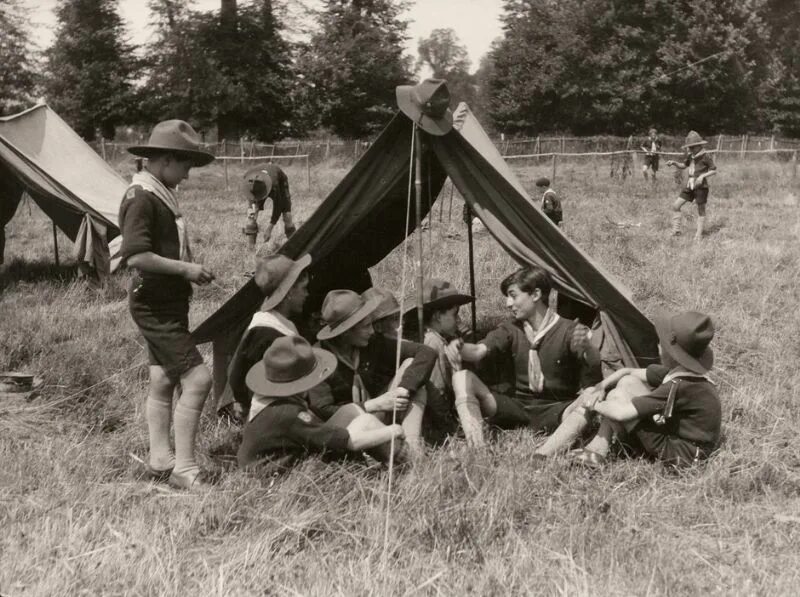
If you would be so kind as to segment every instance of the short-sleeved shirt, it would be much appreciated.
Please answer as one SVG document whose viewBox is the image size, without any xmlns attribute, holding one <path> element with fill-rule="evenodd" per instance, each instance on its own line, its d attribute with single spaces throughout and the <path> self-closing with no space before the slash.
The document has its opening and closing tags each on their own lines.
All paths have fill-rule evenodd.
<svg viewBox="0 0 800 597">
<path fill-rule="evenodd" d="M 668 372 L 667 368 L 659 365 L 651 365 L 647 370 L 647 382 L 656 388 L 649 394 L 634 398 L 632 402 L 639 416 L 643 418 L 643 427 L 652 432 L 657 431 L 663 435 L 683 439 L 705 448 L 713 448 L 719 441 L 721 430 L 721 406 L 717 390 L 713 383 L 706 378 L 699 376 L 679 375 L 663 382 Z M 663 413 L 673 384 L 677 384 L 672 415 L 663 425 L 657 425 L 652 419 L 653 415 Z"/>
<path fill-rule="evenodd" d="M 430 378 L 431 383 L 441 392 L 447 394 L 452 393 L 452 378 L 456 370 L 448 358 L 445 352 L 447 345 L 446 339 L 439 334 L 429 329 L 425 332 L 424 344 L 434 350 L 437 355 L 437 361 L 431 373 Z"/>
<path fill-rule="evenodd" d="M 176 260 L 180 260 L 180 243 L 175 217 L 169 209 L 157 196 L 138 185 L 134 185 L 128 189 L 120 206 L 119 223 L 122 236 L 121 255 L 123 262 L 136 254 L 151 252 L 162 257 Z M 157 301 L 163 299 L 184 299 L 192 294 L 191 283 L 181 276 L 143 272 L 137 270 L 132 281 L 133 288 L 140 287 L 139 295 L 144 300 L 151 298 Z"/>
<path fill-rule="evenodd" d="M 716 169 L 713 159 L 709 153 L 705 151 L 701 151 L 696 155 L 689 154 L 685 159 L 684 164 L 688 169 L 689 176 L 697 177 L 710 171 L 715 171 Z M 704 178 L 701 182 L 702 183 L 694 188 L 704 188 L 708 187 L 707 179 Z"/>
<path fill-rule="evenodd" d="M 261 460 L 282 460 L 285 464 L 287 459 L 300 458 L 307 454 L 329 452 L 339 456 L 345 454 L 350 437 L 349 433 L 345 428 L 326 425 L 317 415 L 312 412 L 304 395 L 297 395 L 289 397 L 276 399 L 257 414 L 244 428 L 242 442 L 237 455 L 238 464 L 242 467 L 251 465 Z"/>
<path fill-rule="evenodd" d="M 649 154 L 653 155 L 657 155 L 657 152 L 661 150 L 662 144 L 661 138 L 657 136 L 655 137 L 651 137 L 647 136 L 642 142 L 640 146 L 646 149 Z"/>
</svg>

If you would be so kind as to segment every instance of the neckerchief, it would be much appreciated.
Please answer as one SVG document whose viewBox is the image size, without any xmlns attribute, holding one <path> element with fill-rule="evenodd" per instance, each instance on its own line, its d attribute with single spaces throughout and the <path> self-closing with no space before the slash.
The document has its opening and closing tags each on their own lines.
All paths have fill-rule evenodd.
<svg viewBox="0 0 800 597">
<path fill-rule="evenodd" d="M 545 190 L 542 196 L 542 208 L 543 210 L 546 206 L 546 198 L 548 194 L 553 194 L 553 195 L 557 194 L 555 192 L 552 188 L 547 188 L 549 189 Z"/>
<path fill-rule="evenodd" d="M 533 392 L 538 394 L 542 392 L 544 388 L 544 378 L 541 367 L 541 362 L 538 354 L 538 350 L 544 337 L 556 324 L 560 320 L 560 316 L 549 308 L 538 331 L 534 332 L 533 328 L 529 322 L 525 321 L 523 325 L 523 329 L 530 345 L 528 363 L 528 369 L 529 387 Z"/>
<path fill-rule="evenodd" d="M 274 329 L 286 336 L 294 336 L 298 335 L 297 329 L 291 321 L 274 311 L 269 311 L 265 312 L 258 312 L 254 314 L 248 327 L 248 331 L 256 327 L 266 327 Z M 275 399 L 270 398 L 254 393 L 252 397 L 250 411 L 248 419 L 251 420 L 264 408 Z"/>
<path fill-rule="evenodd" d="M 169 189 L 151 173 L 145 169 L 133 175 L 131 183 L 128 188 L 135 186 L 139 186 L 158 197 L 162 202 L 173 214 L 179 237 L 180 257 L 181 261 L 192 262 L 192 257 L 191 250 L 185 221 L 181 214 L 177 199 L 175 192 Z"/>
<path fill-rule="evenodd" d="M 335 354 L 338 361 L 349 368 L 353 371 L 353 383 L 351 389 L 352 401 L 357 404 L 362 404 L 371 398 L 368 391 L 365 386 L 358 370 L 360 363 L 360 350 L 354 348 L 352 356 L 346 355 L 338 349 L 338 347 L 331 343 L 326 343 L 326 348 Z"/>
<path fill-rule="evenodd" d="M 690 156 L 690 163 L 688 169 L 688 173 L 689 177 L 693 177 L 695 172 L 695 164 L 697 159 L 706 154 L 705 150 L 702 150 L 696 154 Z"/>
</svg>

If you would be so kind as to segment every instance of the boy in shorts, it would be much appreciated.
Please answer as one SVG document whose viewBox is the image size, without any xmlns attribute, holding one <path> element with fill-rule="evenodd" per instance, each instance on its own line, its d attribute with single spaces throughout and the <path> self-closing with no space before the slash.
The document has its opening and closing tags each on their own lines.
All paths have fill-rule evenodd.
<svg viewBox="0 0 800 597">
<path fill-rule="evenodd" d="M 659 168 L 659 153 L 662 146 L 662 142 L 655 128 L 650 128 L 648 132 L 648 136 L 642 143 L 640 147 L 644 153 L 644 162 L 642 168 L 642 172 L 645 180 L 648 180 L 648 170 L 652 178 L 652 182 L 656 182 L 656 175 Z"/>
<path fill-rule="evenodd" d="M 655 322 L 660 344 L 662 365 L 650 365 L 647 369 L 622 369 L 598 384 L 598 393 L 588 397 L 583 406 L 604 416 L 599 431 L 585 449 L 573 453 L 577 461 L 591 467 L 603 466 L 613 435 L 626 438 L 635 450 L 650 458 L 678 467 L 694 464 L 709 457 L 719 444 L 721 426 L 721 407 L 717 390 L 707 375 L 713 364 L 713 352 L 709 345 L 714 335 L 714 325 L 707 315 L 696 312 L 684 312 L 679 314 L 659 319 Z"/>
<path fill-rule="evenodd" d="M 554 190 L 551 188 L 549 179 L 545 177 L 540 177 L 535 182 L 537 189 L 542 192 L 541 209 L 550 220 L 555 224 L 560 227 L 563 220 L 563 213 L 560 199 Z"/>
<path fill-rule="evenodd" d="M 697 208 L 698 216 L 696 225 L 695 240 L 700 240 L 704 232 L 704 227 L 709 190 L 707 179 L 717 173 L 713 158 L 701 147 L 707 143 L 696 131 L 690 131 L 682 148 L 690 150 L 684 162 L 680 164 L 672 160 L 667 161 L 666 165 L 682 169 L 688 168 L 688 178 L 686 186 L 682 191 L 672 207 L 673 212 L 672 221 L 672 236 L 679 236 L 682 232 L 682 217 L 681 210 L 684 204 L 694 202 Z"/>
<path fill-rule="evenodd" d="M 119 221 L 122 234 L 122 258 L 134 270 L 129 289 L 129 309 L 147 344 L 149 359 L 149 390 L 146 406 L 150 445 L 149 471 L 152 476 L 180 488 L 197 488 L 203 485 L 195 455 L 195 439 L 203 406 L 211 385 L 211 376 L 189 333 L 188 326 L 189 301 L 192 294 L 191 282 L 202 286 L 214 280 L 214 274 L 201 264 L 193 263 L 186 225 L 178 204 L 175 191 L 178 184 L 187 178 L 191 168 L 209 164 L 215 157 L 200 150 L 200 138 L 190 125 L 181 120 L 168 120 L 155 125 L 147 145 L 128 148 L 132 154 L 147 158 L 146 168 L 135 174 L 120 206 Z M 174 414 L 175 455 L 170 444 L 173 391 L 179 383 L 182 390 Z"/>
<path fill-rule="evenodd" d="M 272 198 L 272 210 L 269 223 L 264 232 L 263 242 L 266 244 L 270 240 L 273 230 L 279 219 L 283 218 L 285 237 L 290 238 L 296 230 L 293 220 L 291 198 L 288 177 L 280 167 L 273 163 L 267 163 L 248 170 L 245 174 L 244 193 L 248 201 L 248 218 L 257 224 L 258 214 L 264 209 L 267 199 Z"/>
</svg>

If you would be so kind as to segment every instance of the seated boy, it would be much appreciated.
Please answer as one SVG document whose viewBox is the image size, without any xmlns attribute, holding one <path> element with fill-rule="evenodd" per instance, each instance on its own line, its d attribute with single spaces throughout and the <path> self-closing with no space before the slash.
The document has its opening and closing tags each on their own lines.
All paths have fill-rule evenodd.
<svg viewBox="0 0 800 597">
<path fill-rule="evenodd" d="M 254 394 L 260 396 L 263 407 L 246 425 L 237 457 L 240 467 L 247 467 L 267 462 L 277 467 L 285 467 L 310 452 L 327 453 L 340 456 L 352 452 L 367 451 L 381 461 L 387 461 L 394 440 L 395 459 L 402 459 L 404 452 L 402 427 L 395 425 L 387 426 L 355 405 L 349 405 L 325 423 L 310 410 L 308 391 L 328 378 L 336 370 L 336 356 L 325 350 L 312 347 L 300 336 L 285 336 L 275 339 L 265 353 L 262 360 L 251 367 L 246 378 L 247 385 Z"/>
<path fill-rule="evenodd" d="M 713 352 L 709 345 L 714 335 L 714 325 L 707 315 L 696 312 L 685 312 L 655 321 L 659 337 L 662 365 L 652 365 L 646 369 L 622 369 L 598 384 L 598 393 L 586 396 L 583 406 L 604 416 L 597 434 L 585 448 L 574 453 L 578 462 L 591 466 L 600 466 L 605 462 L 613 434 L 633 440 L 633 447 L 648 457 L 676 466 L 689 465 L 710 457 L 719 442 L 721 426 L 721 407 L 717 390 L 707 375 L 713 364 Z M 597 400 L 612 386 L 605 400 Z"/>
</svg>

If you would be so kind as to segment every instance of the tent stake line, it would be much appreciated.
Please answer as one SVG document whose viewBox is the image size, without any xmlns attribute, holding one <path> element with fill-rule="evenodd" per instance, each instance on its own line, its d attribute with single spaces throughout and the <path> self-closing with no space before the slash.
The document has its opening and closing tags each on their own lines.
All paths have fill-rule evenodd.
<svg viewBox="0 0 800 597">
<path fill-rule="evenodd" d="M 423 248 L 423 233 L 421 229 L 422 189 L 422 148 L 421 131 L 415 122 L 416 133 L 415 140 L 415 212 L 417 239 L 416 247 L 417 251 L 417 300 L 418 338 L 420 343 L 424 343 L 423 302 L 423 279 L 424 275 L 422 258 Z"/>
<path fill-rule="evenodd" d="M 57 229 L 55 222 L 53 222 L 52 225 L 53 232 L 54 250 L 55 264 L 58 269 L 60 267 L 59 250 L 58 246 Z"/>
</svg>

